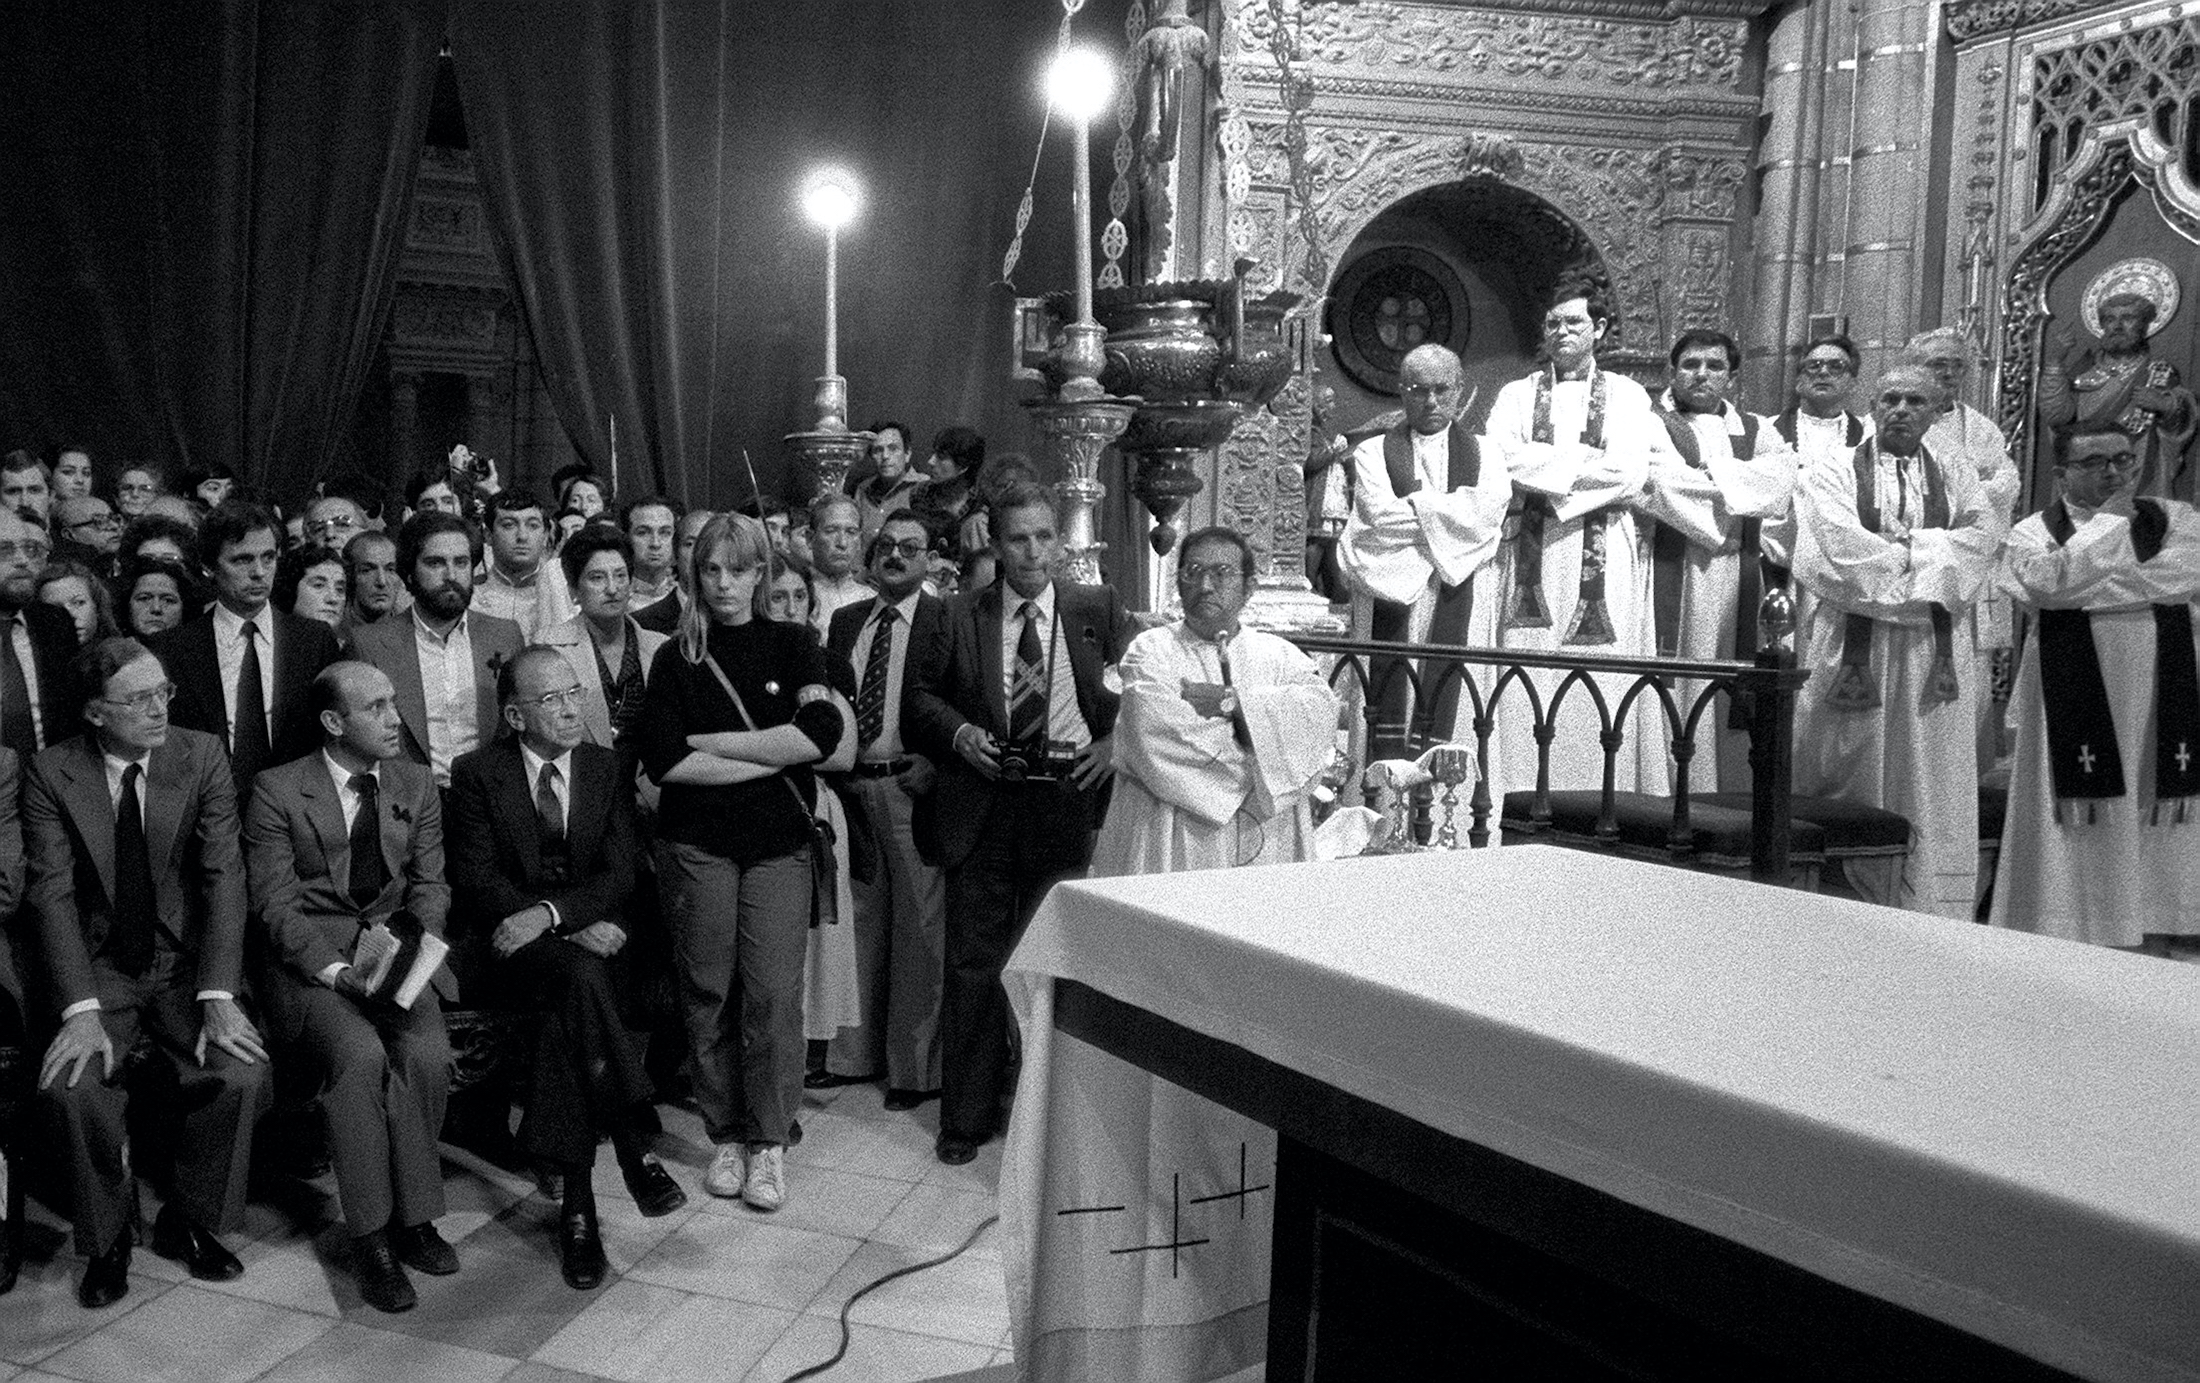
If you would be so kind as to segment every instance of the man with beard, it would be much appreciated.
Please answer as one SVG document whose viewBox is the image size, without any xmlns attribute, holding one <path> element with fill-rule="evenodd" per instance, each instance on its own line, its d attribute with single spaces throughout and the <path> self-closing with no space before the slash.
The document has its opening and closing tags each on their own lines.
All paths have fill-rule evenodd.
<svg viewBox="0 0 2200 1383">
<path fill-rule="evenodd" d="M 0 510 L 0 621 L 5 623 L 6 639 L 0 646 L 0 743 L 27 763 L 41 748 L 76 734 L 80 727 L 73 666 L 78 646 L 70 615 L 37 599 L 37 579 L 50 554 L 51 544 L 44 530 L 9 511 Z"/>
<path fill-rule="evenodd" d="M 850 661 L 856 681 L 857 761 L 849 773 L 849 788 L 865 814 L 876 849 L 868 876 L 854 881 L 855 935 L 861 1026 L 844 1030 L 829 1044 L 825 1068 L 805 1081 L 813 1089 L 886 1079 L 886 1107 L 907 1110 L 937 1095 L 941 1084 L 940 1020 L 944 966 L 944 883 L 941 871 L 920 857 L 914 832 L 918 800 L 929 795 L 935 776 L 934 764 L 908 747 L 915 688 L 944 660 L 945 606 L 939 598 L 923 593 L 930 534 L 921 520 L 906 509 L 887 516 L 870 545 L 870 574 L 877 593 L 871 601 L 841 610 L 832 621 L 827 648 Z"/>
<path fill-rule="evenodd" d="M 1797 475 L 1795 456 L 1766 419 L 1739 410 L 1729 400 L 1741 358 L 1739 346 L 1725 333 L 1699 329 L 1683 333 L 1670 349 L 1671 384 L 1657 403 L 1674 452 L 1655 456 L 1640 510 L 1651 519 L 1652 591 L 1659 654 L 1692 659 L 1751 659 L 1757 647 L 1756 619 L 1763 589 L 1762 526 L 1786 517 Z M 1750 787 L 1747 725 L 1722 705 L 1699 724 L 1716 738 L 1716 785 L 1727 792 Z M 1685 711 L 1706 684 L 1689 680 L 1678 687 Z"/>
<path fill-rule="evenodd" d="M 276 964 L 267 997 L 275 1029 L 297 1054 L 318 1093 L 362 1298 L 381 1312 L 402 1312 L 417 1301 L 402 1264 L 439 1277 L 458 1271 L 458 1256 L 433 1223 L 445 1210 L 437 1137 L 445 1113 L 452 1056 L 442 1011 L 458 994 L 448 967 L 441 965 L 407 1008 L 365 980 L 378 951 L 399 945 L 399 933 L 441 936 L 449 907 L 438 793 L 426 769 L 399 760 L 401 729 L 390 679 L 364 663 L 332 663 L 311 685 L 312 710 L 325 735 L 321 750 L 261 775 L 244 821 L 251 903 Z"/>
<path fill-rule="evenodd" d="M 1797 701 L 1793 790 L 1799 796 L 1828 796 L 1882 808 L 1908 818 L 1913 838 L 1908 860 L 1851 860 L 1846 866 L 1851 884 L 1870 901 L 1966 920 L 1974 913 L 1978 833 L 1976 760 L 1973 729 L 1978 680 L 1970 658 L 1972 609 L 1990 576 L 2007 530 L 1995 517 L 1968 459 L 1938 459 L 1923 442 L 1941 396 L 1937 380 L 1921 366 L 1899 365 L 1884 371 L 1873 393 L 1875 434 L 1845 459 L 1812 464 L 1797 493 L 1796 582 L 1814 597 L 1799 635 L 1799 661 L 1811 674 Z"/>
<path fill-rule="evenodd" d="M 2194 486 L 2184 453 L 2200 423 L 2200 407 L 2173 364 L 2151 357 L 2150 338 L 2159 310 L 2154 300 L 2138 291 L 2123 291 L 2106 296 L 2099 305 L 2100 336 L 2096 348 L 2084 349 L 2066 323 L 2052 323 L 2047 334 L 2051 354 L 2042 365 L 2038 393 L 2040 417 L 2049 428 L 2108 422 L 2123 429 L 2137 443 L 2141 467 L 2136 491 L 2142 495 L 2193 500 Z"/>
<path fill-rule="evenodd" d="M 338 629 L 339 640 L 348 646 L 355 629 L 403 612 L 410 604 L 397 563 L 395 540 L 385 533 L 371 530 L 351 538 L 342 551 L 349 589 L 344 618 Z"/>
<path fill-rule="evenodd" d="M 29 511 L 43 524 L 49 520 L 53 498 L 49 471 L 44 463 L 27 451 L 14 450 L 0 460 L 0 504 L 12 512 Z"/>
<path fill-rule="evenodd" d="M 685 598 L 680 589 L 676 567 L 676 535 L 681 529 L 684 510 L 675 500 L 653 495 L 629 503 L 623 510 L 623 527 L 632 546 L 633 564 L 630 573 L 628 616 L 643 629 L 668 636 L 676 632 L 681 611 L 685 608 Z"/>
<path fill-rule="evenodd" d="M 857 574 L 861 537 L 861 517 L 857 502 L 845 495 L 834 494 L 821 496 L 811 507 L 809 519 L 813 598 L 809 618 L 822 639 L 829 632 L 834 615 L 841 609 L 871 600 L 874 591 Z"/>
<path fill-rule="evenodd" d="M 1496 643 L 1498 606 L 1488 582 L 1477 579 L 1497 555 L 1513 487 L 1501 450 L 1486 452 L 1457 420 L 1469 401 L 1459 357 L 1441 345 L 1427 344 L 1410 351 L 1400 366 L 1405 418 L 1397 426 L 1361 441 L 1348 456 L 1354 480 L 1350 512 L 1337 550 L 1347 580 L 1372 600 L 1372 637 L 1381 641 L 1488 646 Z M 1408 751 L 1409 689 L 1404 662 L 1383 658 L 1371 667 L 1378 704 L 1373 755 L 1390 758 Z M 1438 743 L 1451 738 L 1459 694 L 1453 687 L 1430 716 L 1429 735 Z"/>
<path fill-rule="evenodd" d="M 524 639 L 533 639 L 539 631 L 571 619 L 577 611 L 559 564 L 548 559 L 551 532 L 541 500 L 524 490 L 503 490 L 489 498 L 487 516 L 489 556 L 488 569 L 474 599 L 481 613 L 517 625 Z"/>
<path fill-rule="evenodd" d="M 338 656 L 335 634 L 329 625 L 271 608 L 270 599 L 282 539 L 278 518 L 258 505 L 233 504 L 209 513 L 197 536 L 198 560 L 211 576 L 217 603 L 211 611 L 151 641 L 178 690 L 170 715 L 177 726 L 219 736 L 229 749 L 239 798 L 249 793 L 253 777 L 263 769 L 310 753 L 319 738 L 308 704 L 312 680 Z"/>
<path fill-rule="evenodd" d="M 431 766 L 438 787 L 448 787 L 452 761 L 494 738 L 498 721 L 497 672 L 526 643 L 517 625 L 469 609 L 480 544 L 465 521 L 436 510 L 423 510 L 409 518 L 398 535 L 397 562 L 413 601 L 409 619 L 387 619 L 356 630 L 351 655 L 379 668 L 395 687 L 402 752 L 411 762 Z"/>
</svg>

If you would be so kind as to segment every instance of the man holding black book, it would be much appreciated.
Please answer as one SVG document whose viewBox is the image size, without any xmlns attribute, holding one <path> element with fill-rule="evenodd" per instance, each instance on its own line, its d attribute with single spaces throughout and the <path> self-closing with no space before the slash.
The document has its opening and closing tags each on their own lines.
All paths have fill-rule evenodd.
<svg viewBox="0 0 2200 1383">
<path fill-rule="evenodd" d="M 401 1263 L 437 1276 L 457 1272 L 457 1256 L 432 1223 L 445 1210 L 437 1141 L 448 1093 L 451 1052 L 441 1005 L 456 1000 L 456 983 L 438 960 L 450 895 L 444 876 L 441 812 L 431 770 L 401 757 L 400 720 L 390 679 L 370 664 L 340 660 L 313 679 L 310 706 L 325 736 L 321 751 L 260 775 L 246 815 L 246 834 L 252 905 L 267 931 L 279 970 L 268 999 L 278 1033 L 302 1052 L 319 1090 L 345 1217 L 353 1233 L 360 1290 L 366 1302 L 387 1313 L 408 1310 L 417 1300 Z"/>
</svg>

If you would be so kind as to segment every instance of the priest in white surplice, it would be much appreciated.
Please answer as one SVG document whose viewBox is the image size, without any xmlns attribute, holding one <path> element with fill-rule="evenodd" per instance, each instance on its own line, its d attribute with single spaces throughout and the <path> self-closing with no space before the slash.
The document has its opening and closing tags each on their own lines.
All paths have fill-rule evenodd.
<svg viewBox="0 0 2200 1383">
<path fill-rule="evenodd" d="M 2013 529 L 2004 558 L 2001 583 L 2034 617 L 2012 697 L 2018 736 L 1991 914 L 1993 924 L 2105 945 L 2166 951 L 2169 936 L 2200 934 L 2200 680 L 2194 602 L 2200 595 L 2200 515 L 2183 502 L 2132 498 L 2142 468 L 2138 443 L 2114 422 L 2085 424 L 2056 439 L 2059 497 Z"/>
<path fill-rule="evenodd" d="M 1978 841 L 1977 772 L 1973 733 L 1977 679 L 1971 656 L 1971 610 L 1994 570 L 2006 529 L 1994 516 L 1968 461 L 1938 459 L 1922 444 L 1941 393 L 1929 371 L 1899 365 L 1883 373 L 1872 397 L 1876 434 L 1847 457 L 1813 464 L 1798 491 L 1794 579 L 1814 597 L 1802 632 L 1800 661 L 1811 677 L 1798 696 L 1793 789 L 1799 795 L 1831 796 L 1885 808 L 1909 820 L 1912 844 L 1908 861 L 1850 861 L 1850 882 L 1870 901 L 1968 920 L 1974 913 Z"/>
<path fill-rule="evenodd" d="M 1610 325 L 1600 289 L 1574 280 L 1555 289 L 1543 322 L 1546 367 L 1501 389 L 1487 421 L 1482 454 L 1503 456 L 1518 496 L 1517 531 L 1508 533 L 1497 569 L 1498 645 L 1508 650 L 1580 652 L 1645 657 L 1655 649 L 1646 540 L 1629 504 L 1643 494 L 1654 457 L 1672 454 L 1672 445 L 1640 384 L 1598 366 L 1593 352 Z M 1567 693 L 1550 750 L 1553 789 L 1598 789 L 1603 785 L 1602 721 L 1591 698 L 1578 685 Z M 1654 696 L 1643 696 L 1626 724 L 1615 779 L 1619 791 L 1665 792 L 1668 770 L 1665 720 Z M 1493 795 L 1535 784 L 1538 751 L 1528 699 L 1510 687 L 1499 705 Z M 1607 673 L 1595 679 L 1613 712 L 1636 679 Z M 1539 670 L 1529 675 L 1547 704 L 1566 674 Z"/>
<path fill-rule="evenodd" d="M 1756 619 L 1763 592 L 1762 529 L 1786 517 L 1798 474 L 1795 454 L 1768 420 L 1737 408 L 1729 399 L 1742 355 L 1736 342 L 1724 333 L 1697 328 L 1681 335 L 1669 352 L 1672 382 L 1657 403 L 1675 453 L 1654 455 L 1640 511 L 1655 523 L 1651 533 L 1653 602 L 1659 654 L 1690 659 L 1752 659 L 1756 652 Z M 1691 787 L 1702 788 L 1711 777 L 1720 791 L 1747 791 L 1751 785 L 1747 723 L 1722 699 L 1707 709 L 1697 728 L 1699 752 Z M 1683 718 L 1707 683 L 1684 679 L 1676 689 Z"/>
<path fill-rule="evenodd" d="M 1488 580 L 1476 580 L 1497 554 L 1513 489 L 1502 454 L 1488 452 L 1457 421 L 1469 400 L 1460 358 L 1441 345 L 1427 344 L 1408 352 L 1399 368 L 1404 417 L 1397 425 L 1359 441 L 1349 456 L 1354 478 L 1353 503 L 1339 546 L 1339 562 L 1354 590 L 1372 600 L 1371 637 L 1377 641 L 1489 646 L 1496 644 L 1497 602 Z M 1411 697 L 1394 660 L 1376 660 L 1369 669 L 1377 705 L 1370 759 L 1406 755 Z M 1429 715 L 1427 741 L 1438 744 L 1453 739 L 1459 693 L 1448 687 Z"/>
<path fill-rule="evenodd" d="M 1024 1039 L 1024 1063 L 999 1186 L 1011 1314 L 1021 1377 L 1122 1383 L 1223 1378 L 1258 1362 L 1265 1353 L 1275 1135 L 1271 1130 L 1053 1029 L 1050 995 L 1011 987 Z M 1308 792 L 1334 756 L 1339 704 L 1311 659 L 1280 637 L 1241 627 L 1238 617 L 1253 584 L 1253 554 L 1237 532 L 1209 527 L 1185 539 L 1177 572 L 1184 620 L 1137 636 L 1121 661 L 1122 709 L 1116 725 L 1114 794 L 1091 861 L 1094 876 L 1158 873 L 1299 861 L 1313 857 Z M 1187 1226 L 1202 1243 L 1196 1256 L 1120 1251 Z M 1099 1206 L 1113 1211 L 1063 1214 L 1065 1208 Z"/>
</svg>

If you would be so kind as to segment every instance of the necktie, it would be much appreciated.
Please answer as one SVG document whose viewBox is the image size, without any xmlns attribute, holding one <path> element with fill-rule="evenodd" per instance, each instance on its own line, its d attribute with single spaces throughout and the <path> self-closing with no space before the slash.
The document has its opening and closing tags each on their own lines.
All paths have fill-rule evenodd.
<svg viewBox="0 0 2200 1383">
<path fill-rule="evenodd" d="M 895 621 L 898 612 L 894 606 L 884 605 L 877 614 L 856 704 L 859 747 L 868 747 L 883 734 L 885 703 Z"/>
<path fill-rule="evenodd" d="M 1048 673 L 1044 665 L 1037 625 L 1038 609 L 1035 602 L 1027 600 L 1022 605 L 1023 628 L 1018 640 L 1016 666 L 1009 709 L 1009 738 L 1013 743 L 1023 744 L 1043 740 L 1047 729 Z"/>
<path fill-rule="evenodd" d="M 360 801 L 349 831 L 349 893 L 356 906 L 367 907 L 380 895 L 390 877 L 381 851 L 377 779 L 373 774 L 354 774 L 349 785 Z"/>
<path fill-rule="evenodd" d="M 111 930 L 111 955 L 117 967 L 129 976 L 144 975 L 153 960 L 155 895 L 139 785 L 143 769 L 133 762 L 124 771 L 115 827 L 115 884 Z"/>
<path fill-rule="evenodd" d="M 548 842 L 563 843 L 566 833 L 564 817 L 556 791 L 559 771 L 555 763 L 545 762 L 538 777 L 535 795 L 535 805 L 543 838 Z"/>
<path fill-rule="evenodd" d="M 260 658 L 257 647 L 257 630 L 255 621 L 246 620 L 241 629 L 244 646 L 233 703 L 235 713 L 232 756 L 240 783 L 249 783 L 253 775 L 267 765 L 271 753 Z"/>
<path fill-rule="evenodd" d="M 22 616 L 18 614 L 0 626 L 0 743 L 26 758 L 38 752 L 36 730 L 31 708 L 28 682 L 16 647 L 15 633 L 23 624 Z"/>
</svg>

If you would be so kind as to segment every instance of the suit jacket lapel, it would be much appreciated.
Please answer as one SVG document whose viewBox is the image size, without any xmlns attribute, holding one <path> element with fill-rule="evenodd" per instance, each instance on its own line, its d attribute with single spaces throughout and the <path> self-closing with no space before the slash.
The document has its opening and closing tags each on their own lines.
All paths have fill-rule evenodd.
<svg viewBox="0 0 2200 1383">
<path fill-rule="evenodd" d="M 532 786 L 527 780 L 526 766 L 517 737 L 508 737 L 499 747 L 492 760 L 495 776 L 493 786 L 500 799 L 495 804 L 495 812 L 500 819 L 515 823 L 513 834 L 521 857 L 524 879 L 539 878 L 542 871 L 539 834 Z M 568 818 L 578 818 L 581 801 L 578 784 L 568 784 L 568 799 L 573 805 Z M 583 858 L 576 852 L 575 859 Z"/>
<path fill-rule="evenodd" d="M 417 640 L 418 633 L 416 617 L 408 611 L 378 624 L 362 627 L 357 637 L 370 643 L 376 637 L 386 638 L 397 644 L 379 664 L 392 671 L 394 690 L 402 724 L 415 742 L 425 763 L 429 759 L 429 742 L 423 678 Z"/>
<path fill-rule="evenodd" d="M 572 859 L 576 866 L 593 858 L 602 834 L 604 821 L 611 795 L 616 788 L 611 775 L 603 770 L 602 756 L 583 755 L 577 746 L 573 759 L 573 783 L 569 786 L 568 839 Z"/>
<path fill-rule="evenodd" d="M 980 595 L 974 610 L 984 701 L 994 723 L 988 728 L 997 735 L 1006 735 L 1008 723 L 1005 670 L 1001 645 L 1005 606 L 1001 583 L 997 582 Z"/>
<path fill-rule="evenodd" d="M 411 826 L 397 820 L 397 812 L 402 809 L 410 816 L 410 805 L 395 800 L 395 783 L 391 774 L 380 774 L 377 801 L 379 840 L 388 881 L 384 891 L 386 896 L 389 886 L 395 886 L 402 890 L 406 882 L 405 865 Z"/>
<path fill-rule="evenodd" d="M 1099 686 L 1099 668 L 1094 660 L 1098 655 L 1097 631 L 1093 629 L 1089 610 L 1070 587 L 1058 582 L 1055 587 L 1057 613 L 1070 661 L 1079 714 L 1086 721 L 1089 732 L 1096 734 L 1094 708 L 1087 704 L 1088 688 Z"/>
<path fill-rule="evenodd" d="M 325 770 L 325 760 L 317 753 L 298 763 L 297 780 L 299 794 L 305 801 L 308 819 L 319 838 L 323 858 L 328 862 L 330 880 L 336 892 L 343 893 L 349 880 L 349 836 L 345 825 L 342 807 L 333 782 Z"/>
<path fill-rule="evenodd" d="M 161 883 L 170 873 L 169 868 L 182 822 L 185 788 L 181 751 L 164 744 L 151 754 L 147 776 L 149 793 L 146 803 L 146 832 L 149 857 L 153 872 L 157 900 Z"/>
<path fill-rule="evenodd" d="M 76 747 L 61 766 L 64 780 L 63 795 L 69 811 L 74 816 L 109 902 L 115 897 L 115 805 L 107 793 L 104 760 L 93 735 L 86 734 L 74 742 Z"/>
</svg>

